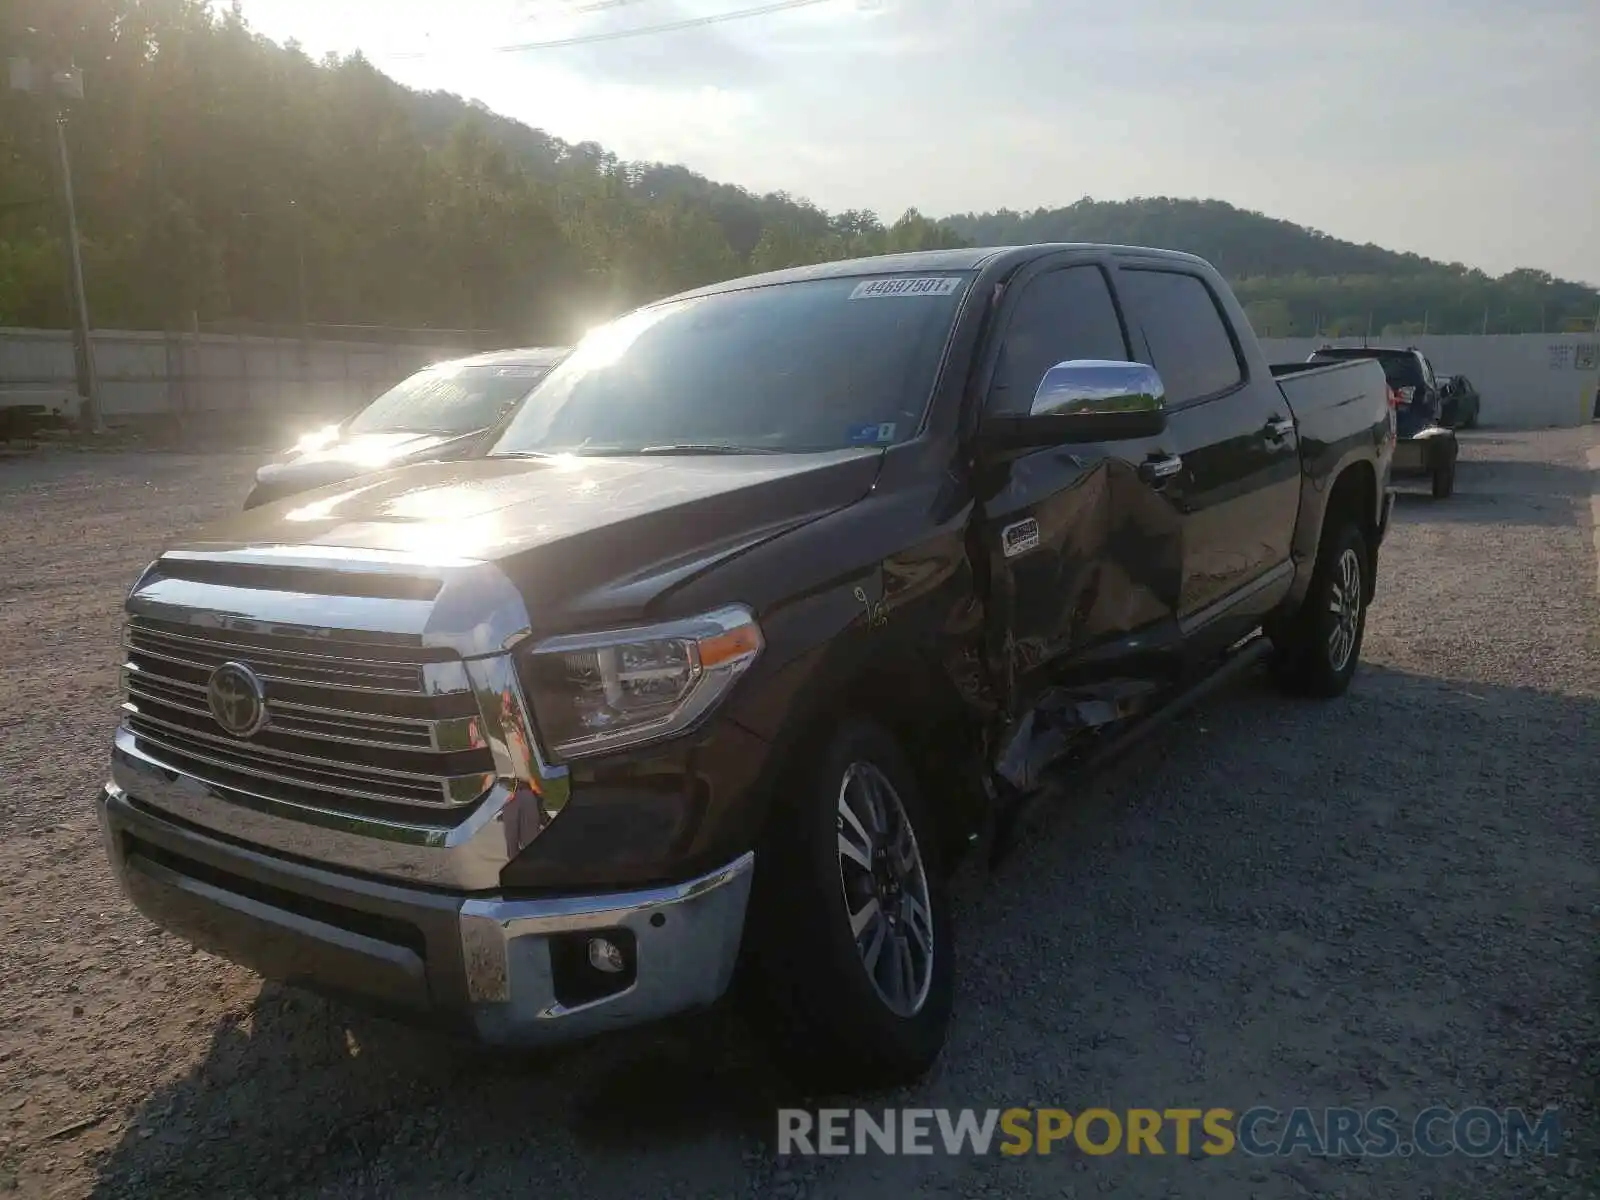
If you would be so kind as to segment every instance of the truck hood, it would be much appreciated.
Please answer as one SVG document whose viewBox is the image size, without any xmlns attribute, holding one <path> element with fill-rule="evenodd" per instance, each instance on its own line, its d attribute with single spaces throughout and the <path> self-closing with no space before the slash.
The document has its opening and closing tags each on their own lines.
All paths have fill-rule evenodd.
<svg viewBox="0 0 1600 1200">
<path fill-rule="evenodd" d="M 585 621 L 602 609 L 610 615 L 639 614 L 664 590 L 754 545 L 859 501 L 871 490 L 882 456 L 876 449 L 848 449 L 820 454 L 634 457 L 477 458 L 454 462 L 430 462 L 368 474 L 271 503 L 211 525 L 175 548 L 189 550 L 289 547 L 371 550 L 415 554 L 420 560 L 476 559 L 496 562 L 522 593 L 538 627 Z"/>
</svg>

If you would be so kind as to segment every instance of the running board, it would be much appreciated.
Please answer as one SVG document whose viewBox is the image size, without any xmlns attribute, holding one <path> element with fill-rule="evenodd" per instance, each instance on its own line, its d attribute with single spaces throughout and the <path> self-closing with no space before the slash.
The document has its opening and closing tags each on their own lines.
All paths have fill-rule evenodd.
<svg viewBox="0 0 1600 1200">
<path fill-rule="evenodd" d="M 1264 635 L 1256 635 L 1234 647 L 1213 671 L 1194 683 L 1078 761 L 1047 771 L 1040 787 L 1023 794 L 995 774 L 991 783 L 1002 806 L 995 821 L 989 858 L 991 869 L 1002 864 L 1021 842 L 1020 835 L 1032 817 L 1058 798 L 1063 789 L 1094 775 L 1199 702 L 1262 663 L 1273 652 L 1270 640 Z"/>
</svg>

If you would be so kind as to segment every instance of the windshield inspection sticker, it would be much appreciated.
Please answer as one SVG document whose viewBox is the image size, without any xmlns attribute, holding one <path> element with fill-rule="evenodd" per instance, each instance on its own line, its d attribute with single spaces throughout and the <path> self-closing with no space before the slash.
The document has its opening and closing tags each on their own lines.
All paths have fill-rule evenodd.
<svg viewBox="0 0 1600 1200">
<path fill-rule="evenodd" d="M 848 436 L 851 445 L 882 445 L 894 442 L 897 426 L 895 422 L 877 424 L 864 424 L 851 427 Z"/>
<path fill-rule="evenodd" d="M 849 300 L 923 296 L 948 296 L 959 288 L 962 281 L 956 277 L 894 277 L 868 280 L 859 283 L 848 296 Z"/>
<path fill-rule="evenodd" d="M 1040 534 L 1037 520 L 1030 518 L 1007 526 L 1000 532 L 1004 556 L 1008 558 L 1016 556 L 1038 547 L 1040 543 Z"/>
</svg>

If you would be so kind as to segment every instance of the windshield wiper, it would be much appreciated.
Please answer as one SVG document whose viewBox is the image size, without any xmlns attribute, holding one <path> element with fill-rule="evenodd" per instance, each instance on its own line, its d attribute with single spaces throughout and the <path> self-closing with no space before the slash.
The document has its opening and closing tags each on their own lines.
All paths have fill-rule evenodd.
<svg viewBox="0 0 1600 1200">
<path fill-rule="evenodd" d="M 769 447 L 754 447 L 715 443 L 676 443 L 641 447 L 635 450 L 612 452 L 619 455 L 706 455 L 781 454 L 787 451 Z"/>
</svg>

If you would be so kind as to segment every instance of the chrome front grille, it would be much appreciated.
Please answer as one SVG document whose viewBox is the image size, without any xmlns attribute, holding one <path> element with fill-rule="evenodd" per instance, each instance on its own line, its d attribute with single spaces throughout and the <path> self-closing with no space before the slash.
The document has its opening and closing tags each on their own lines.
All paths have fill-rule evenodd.
<svg viewBox="0 0 1600 1200">
<path fill-rule="evenodd" d="M 453 652 L 423 647 L 416 639 L 326 636 L 284 626 L 238 629 L 134 616 L 126 627 L 125 723 L 152 756 L 204 781 L 296 804 L 341 808 L 354 814 L 448 823 L 495 785 L 495 764 L 464 664 Z M 212 672 L 225 662 L 244 663 L 263 682 L 268 724 L 248 738 L 235 737 L 212 717 L 207 690 Z"/>
<path fill-rule="evenodd" d="M 215 636 L 192 629 L 176 630 L 147 621 L 131 622 L 127 632 L 128 647 L 152 659 L 209 670 L 231 659 L 248 662 L 265 681 L 353 690 L 413 694 L 423 692 L 423 664 L 386 661 L 380 658 L 349 658 L 367 649 L 359 644 L 333 642 L 327 639 L 298 638 L 304 645 L 294 649 L 283 646 L 280 639 L 261 635 L 219 631 Z"/>
</svg>

